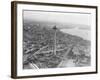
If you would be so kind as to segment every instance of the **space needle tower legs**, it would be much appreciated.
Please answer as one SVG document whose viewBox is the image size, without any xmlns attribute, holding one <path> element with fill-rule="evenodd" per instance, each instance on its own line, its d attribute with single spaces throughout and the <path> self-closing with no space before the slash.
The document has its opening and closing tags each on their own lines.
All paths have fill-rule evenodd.
<svg viewBox="0 0 100 80">
<path fill-rule="evenodd" d="M 56 26 L 53 27 L 54 31 L 54 55 L 56 55 L 56 33 L 57 29 Z"/>
</svg>

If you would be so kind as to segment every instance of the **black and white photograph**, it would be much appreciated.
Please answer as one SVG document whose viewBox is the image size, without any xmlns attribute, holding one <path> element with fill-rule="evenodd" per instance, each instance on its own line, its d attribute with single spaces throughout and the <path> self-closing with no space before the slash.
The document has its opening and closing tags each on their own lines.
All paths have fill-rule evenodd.
<svg viewBox="0 0 100 80">
<path fill-rule="evenodd" d="M 12 2 L 12 54 L 11 58 L 12 62 L 11 61 L 12 67 L 12 77 L 15 78 L 39 77 L 52 76 L 74 75 L 84 74 L 88 74 L 97 73 L 97 6 L 72 5 L 68 4 L 60 4 L 44 3 L 26 2 L 14 1 L 16 2 Z"/>
<path fill-rule="evenodd" d="M 23 10 L 23 69 L 32 69 L 51 68 L 60 68 L 75 67 L 79 67 L 90 66 L 91 64 L 91 24 L 91 14 L 87 13 L 83 13 L 65 12 L 57 12 L 39 11 L 33 11 Z"/>
</svg>

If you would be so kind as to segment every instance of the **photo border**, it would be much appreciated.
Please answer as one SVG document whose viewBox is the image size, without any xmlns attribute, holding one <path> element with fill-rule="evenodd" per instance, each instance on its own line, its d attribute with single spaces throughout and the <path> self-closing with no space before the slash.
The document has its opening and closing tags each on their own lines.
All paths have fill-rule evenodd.
<svg viewBox="0 0 100 80">
<path fill-rule="evenodd" d="M 11 4 L 11 77 L 15 79 L 22 78 L 30 78 L 35 77 L 33 78 L 38 77 L 46 77 L 55 76 L 59 76 L 74 75 L 89 74 L 93 74 L 98 72 L 98 64 L 97 66 L 98 62 L 98 53 L 97 55 L 98 47 L 97 48 L 98 40 L 98 31 L 97 33 L 98 29 L 98 7 L 96 6 L 80 5 L 66 4 L 51 3 L 47 3 L 33 2 L 19 1 L 12 1 Z M 79 8 L 77 7 L 82 8 L 88 8 L 92 9 L 90 8 L 96 9 L 96 16 L 95 14 L 96 18 L 96 26 L 95 24 L 96 28 L 96 71 L 92 72 L 86 72 L 74 73 L 70 73 L 56 74 L 43 75 L 39 75 L 27 76 L 17 76 L 17 4 L 27 4 L 42 5 L 48 5 L 52 6 L 67 7 L 75 7 Z"/>
</svg>

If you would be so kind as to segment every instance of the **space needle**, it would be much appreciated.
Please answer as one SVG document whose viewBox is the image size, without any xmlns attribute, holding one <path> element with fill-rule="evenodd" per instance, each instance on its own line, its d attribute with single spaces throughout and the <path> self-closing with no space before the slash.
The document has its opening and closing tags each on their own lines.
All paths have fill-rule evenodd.
<svg viewBox="0 0 100 80">
<path fill-rule="evenodd" d="M 53 27 L 54 33 L 54 55 L 56 55 L 56 37 L 57 27 L 55 26 Z"/>
</svg>

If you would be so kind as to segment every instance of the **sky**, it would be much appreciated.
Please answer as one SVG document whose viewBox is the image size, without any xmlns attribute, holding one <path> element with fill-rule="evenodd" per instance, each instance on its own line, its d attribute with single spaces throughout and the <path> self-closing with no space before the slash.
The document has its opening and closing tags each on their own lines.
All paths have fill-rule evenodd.
<svg viewBox="0 0 100 80">
<path fill-rule="evenodd" d="M 51 22 L 60 23 L 64 24 L 68 23 L 77 24 L 86 25 L 90 26 L 91 22 L 91 14 L 87 14 L 81 13 L 82 14 L 78 13 L 76 13 L 70 12 L 72 13 L 68 12 L 64 13 L 57 12 L 53 12 L 41 11 L 42 12 L 38 11 L 26 11 L 24 10 L 23 12 L 24 16 L 23 14 L 24 18 L 24 19 L 36 21 Z"/>
</svg>

